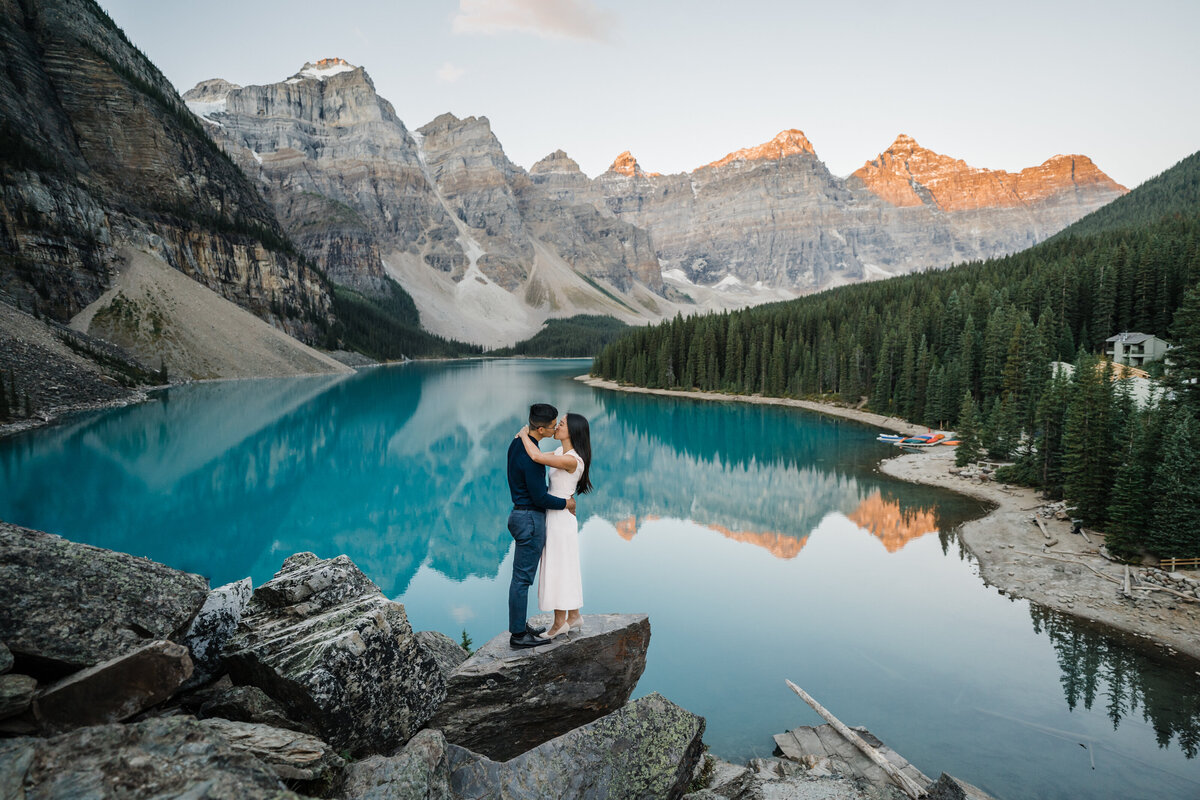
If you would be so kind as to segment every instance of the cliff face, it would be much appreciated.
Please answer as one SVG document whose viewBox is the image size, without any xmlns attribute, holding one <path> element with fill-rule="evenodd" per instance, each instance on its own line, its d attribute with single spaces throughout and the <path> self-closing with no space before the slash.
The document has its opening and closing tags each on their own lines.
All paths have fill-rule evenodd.
<svg viewBox="0 0 1200 800">
<path fill-rule="evenodd" d="M 649 231 L 665 269 L 675 269 L 697 284 L 735 282 L 811 291 L 843 283 L 1015 252 L 1039 241 L 1125 192 L 1084 156 L 1059 156 L 1015 174 L 975 168 L 920 147 L 911 137 L 901 136 L 887 151 L 845 180 L 831 175 L 802 131 L 788 130 L 760 146 L 739 150 L 689 173 L 665 176 L 646 172 L 629 152 L 620 154 L 608 171 L 594 180 L 609 211 Z"/>
<path fill-rule="evenodd" d="M 590 311 L 643 320 L 654 312 L 612 300 L 591 281 L 602 280 L 619 293 L 634 291 L 636 283 L 661 291 L 661 276 L 648 235 L 587 200 L 571 202 L 555 187 L 572 166 L 583 187 L 590 183 L 570 160 L 529 173 L 509 161 L 486 118 L 442 116 L 411 132 L 377 93 L 366 71 L 336 58 L 305 65 L 296 75 L 273 85 L 242 87 L 217 79 L 201 83 L 183 96 L 229 155 L 259 182 L 291 237 L 338 282 L 368 291 L 381 291 L 384 276 L 398 280 L 414 297 L 426 328 L 441 334 L 497 346 L 532 334 L 546 316 Z"/>
<path fill-rule="evenodd" d="M 64 322 L 104 293 L 124 264 L 120 252 L 127 246 L 153 254 L 172 267 L 301 338 L 315 339 L 329 301 L 324 282 L 291 254 L 271 210 L 244 175 L 213 144 L 163 77 L 91 0 L 46 0 L 37 4 L 0 0 L 0 51 L 7 68 L 0 76 L 0 136 L 4 141 L 0 163 L 4 178 L 0 204 L 0 290 L 13 302 Z"/>
</svg>

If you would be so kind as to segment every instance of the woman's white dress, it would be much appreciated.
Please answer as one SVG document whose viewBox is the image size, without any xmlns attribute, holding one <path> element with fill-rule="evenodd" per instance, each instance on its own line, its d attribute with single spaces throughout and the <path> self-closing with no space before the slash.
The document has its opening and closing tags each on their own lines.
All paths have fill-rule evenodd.
<svg viewBox="0 0 1200 800">
<path fill-rule="evenodd" d="M 546 510 L 546 541 L 539 568 L 538 597 L 539 606 L 543 611 L 579 609 L 582 605 L 582 591 L 579 552 L 577 516 L 565 510 Z M 573 473 L 552 466 L 549 472 L 549 493 L 558 497 L 567 498 L 573 495 L 583 471 L 583 459 L 573 450 L 567 452 L 579 462 Z M 560 446 L 554 454 L 563 454 Z"/>
</svg>

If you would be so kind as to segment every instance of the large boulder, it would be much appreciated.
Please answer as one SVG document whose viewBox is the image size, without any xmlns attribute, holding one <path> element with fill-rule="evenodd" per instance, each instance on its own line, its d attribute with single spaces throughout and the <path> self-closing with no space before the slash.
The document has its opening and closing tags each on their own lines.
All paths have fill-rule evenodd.
<svg viewBox="0 0 1200 800">
<path fill-rule="evenodd" d="M 48 687 L 38 694 L 35 703 L 35 714 L 41 726 L 48 732 L 59 733 L 75 728 L 124 720 L 170 697 L 191 675 L 192 667 L 187 647 L 167 641 L 158 641 L 143 646 L 129 653 L 75 673 Z"/>
<path fill-rule="evenodd" d="M 7 673 L 13 668 L 14 660 L 11 652 L 3 642 L 0 642 L 0 675 Z"/>
<path fill-rule="evenodd" d="M 650 637 L 650 625 L 647 615 L 613 615 L 585 615 L 582 629 L 543 647 L 513 650 L 509 645 L 507 632 L 495 637 L 451 673 L 446 699 L 428 726 L 442 731 L 447 740 L 497 760 L 505 760 L 622 707 L 627 702 L 643 671 Z M 534 618 L 533 624 L 547 624 L 550 619 Z"/>
<path fill-rule="evenodd" d="M 497 762 L 453 744 L 447 750 L 453 793 L 462 800 L 538 800 L 551 797 L 566 800 L 634 799 L 675 800 L 685 793 L 703 749 L 702 737 L 706 721 L 655 693 L 627 704 L 621 709 L 549 741 L 504 763 Z"/>
<path fill-rule="evenodd" d="M 230 745 L 223 737 L 200 722 L 186 717 L 167 717 L 129 725 L 116 724 L 84 728 L 48 739 L 21 738 L 0 741 L 0 797 L 30 800 L 78 800 L 85 798 L 167 799 L 172 798 L 234 798 L 241 800 L 301 800 L 301 796 L 287 790 L 274 772 L 255 757 Z"/>
<path fill-rule="evenodd" d="M 435 730 L 423 730 L 411 739 L 400 752 L 393 756 L 375 755 L 352 764 L 346 768 L 340 797 L 351 800 L 457 800 L 451 789 L 447 744 L 442 734 Z"/>
<path fill-rule="evenodd" d="M 315 737 L 291 730 L 254 723 L 240 722 L 214 718 L 200 721 L 202 725 L 218 734 L 235 749 L 253 755 L 269 767 L 277 776 L 293 785 L 310 785 L 316 788 L 330 785 L 345 765 L 344 760 L 336 754 L 328 744 Z"/>
<path fill-rule="evenodd" d="M 213 589 L 207 596 L 182 640 L 191 652 L 195 673 L 189 684 L 200 685 L 218 674 L 221 666 L 220 657 L 224 645 L 235 633 L 242 616 L 252 597 L 252 586 L 250 577 Z"/>
<path fill-rule="evenodd" d="M 182 572 L 142 558 L 65 540 L 58 536 L 0 523 L 0 618 L 0 639 L 21 660 L 24 668 L 36 668 L 58 676 L 114 658 L 153 640 L 179 639 L 209 594 L 206 578 Z"/>
<path fill-rule="evenodd" d="M 423 726 L 445 696 L 445 681 L 432 656 L 417 642 L 402 605 L 388 600 L 346 555 L 324 561 L 307 552 L 289 558 L 275 577 L 255 590 L 250 605 L 225 650 L 225 664 L 235 683 L 256 685 L 281 704 L 291 718 L 314 725 L 324 740 L 355 755 L 393 751 Z"/>
</svg>

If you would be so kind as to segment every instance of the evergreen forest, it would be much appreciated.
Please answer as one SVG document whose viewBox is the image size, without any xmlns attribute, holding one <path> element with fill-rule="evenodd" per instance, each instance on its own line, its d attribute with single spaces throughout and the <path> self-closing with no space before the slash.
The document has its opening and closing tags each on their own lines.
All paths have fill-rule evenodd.
<svg viewBox="0 0 1200 800">
<path fill-rule="evenodd" d="M 593 315 L 577 315 L 569 318 L 547 320 L 544 328 L 532 337 L 510 347 L 491 351 L 488 355 L 501 356 L 564 357 L 594 357 L 610 342 L 629 329 L 628 325 L 612 317 Z"/>
<path fill-rule="evenodd" d="M 594 361 L 593 375 L 640 386 L 821 399 L 855 405 L 932 427 L 957 431 L 959 464 L 985 457 L 1012 462 L 998 477 L 1039 488 L 1048 498 L 1065 498 L 1086 525 L 1105 531 L 1109 550 L 1128 558 L 1147 551 L 1163 557 L 1200 557 L 1200 483 L 1187 465 L 1200 449 L 1200 156 L 1199 152 L 1037 246 L 1011 256 L 834 289 L 801 299 L 731 312 L 671 320 L 652 327 L 634 329 L 609 344 Z M 1150 402 L 1138 402 L 1131 386 L 1104 358 L 1107 337 L 1126 331 L 1155 335 L 1171 343 L 1170 365 Z"/>
</svg>

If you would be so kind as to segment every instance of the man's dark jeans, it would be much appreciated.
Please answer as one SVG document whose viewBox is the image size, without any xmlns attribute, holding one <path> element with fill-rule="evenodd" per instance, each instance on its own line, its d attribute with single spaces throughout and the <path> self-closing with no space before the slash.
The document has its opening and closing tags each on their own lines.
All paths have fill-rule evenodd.
<svg viewBox="0 0 1200 800">
<path fill-rule="evenodd" d="M 508 529 L 516 542 L 509 593 L 509 630 L 512 635 L 520 635 L 526 630 L 528 591 L 534 579 L 545 543 L 546 533 L 545 513 L 541 510 L 525 509 L 513 509 L 508 520 Z"/>
</svg>

